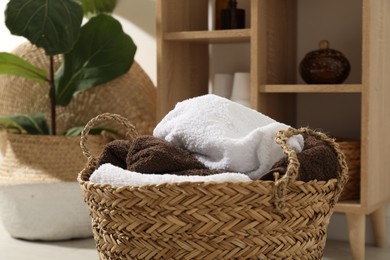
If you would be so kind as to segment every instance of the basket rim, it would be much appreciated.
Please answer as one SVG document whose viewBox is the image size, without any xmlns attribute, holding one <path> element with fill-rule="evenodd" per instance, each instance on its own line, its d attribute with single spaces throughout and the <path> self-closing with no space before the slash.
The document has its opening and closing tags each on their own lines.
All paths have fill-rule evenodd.
<svg viewBox="0 0 390 260">
<path fill-rule="evenodd" d="M 56 139 L 54 140 L 63 139 L 69 139 L 69 140 L 73 139 L 79 141 L 80 139 L 80 135 L 75 136 L 55 135 L 39 135 L 20 133 L 12 133 L 4 129 L 3 129 L 1 130 L 0 131 L 0 135 L 2 135 L 7 138 L 9 137 L 11 138 L 18 139 L 16 138 L 25 139 L 45 139 L 49 140 Z M 96 135 L 89 135 L 89 138 L 103 138 L 105 137 L 99 134 L 98 134 Z"/>
</svg>

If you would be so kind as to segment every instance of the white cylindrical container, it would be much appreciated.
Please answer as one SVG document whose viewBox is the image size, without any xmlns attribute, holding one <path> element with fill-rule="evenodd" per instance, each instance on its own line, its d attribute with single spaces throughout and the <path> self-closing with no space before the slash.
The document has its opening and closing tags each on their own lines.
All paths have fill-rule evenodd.
<svg viewBox="0 0 390 260">
<path fill-rule="evenodd" d="M 231 99 L 233 101 L 249 107 L 250 107 L 250 73 L 246 72 L 235 72 L 234 75 L 232 90 Z"/>
<path fill-rule="evenodd" d="M 212 94 L 218 95 L 226 98 L 230 98 L 231 97 L 233 82 L 233 76 L 232 74 L 224 73 L 216 73 L 214 76 L 212 88 Z"/>
<path fill-rule="evenodd" d="M 208 0 L 208 30 L 210 31 L 215 30 L 215 0 Z"/>
</svg>

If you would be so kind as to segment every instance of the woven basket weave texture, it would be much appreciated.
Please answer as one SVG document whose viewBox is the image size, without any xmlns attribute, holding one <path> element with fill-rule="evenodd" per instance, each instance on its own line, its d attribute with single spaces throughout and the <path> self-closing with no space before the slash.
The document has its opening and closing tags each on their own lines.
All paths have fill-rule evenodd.
<svg viewBox="0 0 390 260">
<path fill-rule="evenodd" d="M 360 184 L 361 178 L 360 174 L 361 164 L 360 155 L 361 151 L 360 146 L 360 141 L 352 140 L 344 140 L 342 141 L 336 141 L 339 145 L 341 151 L 344 153 L 347 165 L 348 165 L 348 181 L 345 185 L 339 199 L 340 201 L 349 200 L 356 200 L 360 198 Z"/>
<path fill-rule="evenodd" d="M 88 166 L 79 174 L 78 180 L 82 188 L 85 201 L 89 207 L 96 244 L 101 259 L 234 259 L 321 259 L 325 245 L 329 220 L 347 177 L 347 168 L 343 155 L 334 141 L 322 134 L 304 129 L 297 130 L 292 129 L 279 133 L 277 140 L 289 158 L 288 174 L 276 181 L 255 181 L 235 183 L 171 183 L 134 187 L 116 187 L 106 184 L 93 184 L 88 179 L 97 166 L 97 159 L 92 157 L 84 143 L 88 130 L 96 121 L 104 120 L 113 116 L 105 114 L 92 119 L 82 134 L 81 147 L 89 162 Z M 339 178 L 326 181 L 316 181 L 304 182 L 295 180 L 300 166 L 295 153 L 287 144 L 287 137 L 298 133 L 314 134 L 332 145 L 337 153 L 340 165 Z"/>
<path fill-rule="evenodd" d="M 0 137 L 2 145 L 1 150 L 3 157 L 3 161 L 0 166 L 0 184 L 9 183 L 42 183 L 65 182 L 75 182 L 79 171 L 85 167 L 87 161 L 78 148 L 80 140 L 79 136 L 70 137 L 60 136 L 25 135 L 13 134 L 2 131 Z M 100 136 L 91 136 L 89 142 L 90 147 L 94 154 L 98 154 L 103 148 L 108 141 L 104 138 Z"/>
</svg>

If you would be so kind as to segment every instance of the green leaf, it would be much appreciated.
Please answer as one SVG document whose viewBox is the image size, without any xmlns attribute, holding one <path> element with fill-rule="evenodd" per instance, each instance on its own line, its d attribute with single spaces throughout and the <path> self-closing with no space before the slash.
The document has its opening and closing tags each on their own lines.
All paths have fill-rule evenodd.
<svg viewBox="0 0 390 260">
<path fill-rule="evenodd" d="M 22 36 L 26 38 L 33 44 L 44 49 L 47 55 L 54 55 L 70 51 L 79 37 L 80 28 L 83 16 L 83 11 L 80 3 L 75 0 L 10 0 L 5 11 L 5 21 L 6 25 L 12 34 Z"/>
<path fill-rule="evenodd" d="M 63 107 L 69 104 L 74 94 L 78 92 L 110 81 L 127 72 L 133 63 L 136 47 L 131 37 L 124 33 L 121 24 L 110 15 L 101 14 L 90 19 L 82 28 L 79 40 L 74 47 L 72 51 L 64 55 L 64 61 L 55 76 L 56 94 L 57 103 Z"/>
<path fill-rule="evenodd" d="M 84 128 L 85 127 L 79 126 L 81 127 L 74 127 L 68 130 L 63 134 L 66 136 L 76 136 L 80 135 Z"/>
<path fill-rule="evenodd" d="M 4 116 L 0 116 L 0 123 L 4 128 L 13 129 L 17 129 L 21 131 L 24 130 L 29 134 L 36 135 L 49 135 L 50 131 L 44 115 L 44 114 L 40 113 L 35 114 L 21 115 Z"/>
<path fill-rule="evenodd" d="M 26 61 L 18 56 L 10 53 L 0 52 L 0 74 L 9 74 L 24 77 L 35 81 L 40 83 L 49 80 L 46 75 L 46 72 L 43 70 Z"/>
<path fill-rule="evenodd" d="M 80 0 L 81 4 L 83 8 L 84 14 L 86 16 L 94 15 L 100 13 L 106 12 L 107 13 L 111 13 L 115 7 L 117 3 L 117 0 Z"/>
<path fill-rule="evenodd" d="M 11 119 L 5 116 L 0 116 L 0 128 L 5 128 L 9 130 L 14 130 L 19 133 L 20 133 L 24 130 L 21 126 Z"/>
</svg>

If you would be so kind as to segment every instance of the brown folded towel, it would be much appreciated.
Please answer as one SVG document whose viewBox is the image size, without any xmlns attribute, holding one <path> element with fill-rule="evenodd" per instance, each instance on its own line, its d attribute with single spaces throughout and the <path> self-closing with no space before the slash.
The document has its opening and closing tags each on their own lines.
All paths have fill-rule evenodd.
<svg viewBox="0 0 390 260">
<path fill-rule="evenodd" d="M 224 172 L 219 170 L 210 170 L 193 156 L 190 152 L 174 145 L 162 139 L 151 136 L 138 136 L 131 145 L 128 152 L 126 161 L 128 170 L 143 173 L 156 173 L 160 174 L 167 173 L 181 175 L 209 175 Z"/>
<path fill-rule="evenodd" d="M 313 136 L 308 135 L 304 135 L 304 146 L 303 150 L 299 153 L 297 153 L 298 160 L 300 164 L 298 179 L 306 182 L 311 180 L 326 181 L 337 177 L 340 167 L 338 161 L 336 152 L 327 144 L 321 140 L 319 140 Z M 282 158 L 282 159 L 275 163 L 269 172 L 260 179 L 265 180 L 274 180 L 273 173 L 277 172 L 282 175 L 286 173 L 288 163 L 287 156 Z"/>
<path fill-rule="evenodd" d="M 99 166 L 105 163 L 109 163 L 118 167 L 125 169 L 127 168 L 126 160 L 128 152 L 129 149 L 131 145 L 131 141 L 127 140 L 115 140 L 110 142 L 106 145 L 105 146 L 102 153 L 99 158 L 98 162 L 98 166 Z"/>
</svg>

